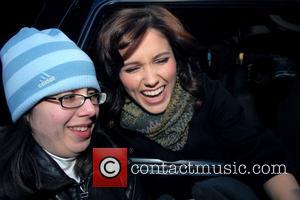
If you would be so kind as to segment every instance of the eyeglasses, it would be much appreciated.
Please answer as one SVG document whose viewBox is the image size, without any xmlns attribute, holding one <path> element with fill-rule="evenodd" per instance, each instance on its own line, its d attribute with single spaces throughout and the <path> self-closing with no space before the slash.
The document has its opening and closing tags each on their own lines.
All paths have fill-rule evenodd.
<svg viewBox="0 0 300 200">
<path fill-rule="evenodd" d="M 86 99 L 90 99 L 91 103 L 95 105 L 103 104 L 106 100 L 107 94 L 102 92 L 100 93 L 94 93 L 90 95 L 86 96 L 79 94 L 67 94 L 60 97 L 47 97 L 44 99 L 58 100 L 63 108 L 77 108 L 81 106 L 85 103 Z"/>
</svg>

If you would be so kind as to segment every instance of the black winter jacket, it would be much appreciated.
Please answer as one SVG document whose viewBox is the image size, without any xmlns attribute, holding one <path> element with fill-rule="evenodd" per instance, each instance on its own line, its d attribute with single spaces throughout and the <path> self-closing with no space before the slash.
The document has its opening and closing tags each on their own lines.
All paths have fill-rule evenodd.
<svg viewBox="0 0 300 200">
<path fill-rule="evenodd" d="M 28 191 L 17 190 L 15 189 L 10 192 L 9 196 L 0 196 L 1 200 L 7 200 L 11 199 L 16 200 L 77 200 L 85 199 L 84 200 L 90 199 L 113 200 L 137 200 L 144 199 L 142 192 L 138 189 L 138 185 L 135 177 L 129 177 L 128 188 L 96 188 L 92 187 L 92 178 L 91 174 L 86 175 L 85 177 L 81 177 L 81 182 L 79 183 L 67 176 L 64 172 L 52 158 L 39 146 L 35 145 L 32 150 L 32 155 L 36 158 L 34 164 L 36 168 L 35 174 L 36 180 L 27 180 L 25 185 L 29 185 L 32 190 Z"/>
<path fill-rule="evenodd" d="M 166 161 L 189 160 L 211 160 L 231 164 L 235 162 L 247 165 L 247 170 L 251 171 L 251 165 L 256 164 L 286 164 L 287 156 L 285 151 L 278 140 L 270 133 L 265 131 L 261 131 L 250 126 L 243 115 L 243 109 L 231 95 L 225 90 L 220 82 L 209 79 L 206 75 L 202 75 L 204 95 L 203 103 L 200 109 L 195 111 L 192 119 L 189 124 L 189 133 L 187 141 L 183 149 L 179 151 L 172 151 L 164 148 L 154 141 L 147 138 L 141 133 L 130 131 L 120 127 L 116 127 L 110 131 L 110 135 L 118 145 L 129 148 L 130 157 L 154 158 Z M 171 176 L 145 175 L 141 178 L 144 183 L 144 188 L 147 189 L 151 188 L 150 194 L 158 193 L 162 194 L 167 193 L 171 194 L 175 197 L 179 196 L 182 197 L 185 193 L 190 194 L 193 183 L 208 178 L 205 176 Z M 257 175 L 250 174 L 248 175 L 243 175 L 239 177 L 248 184 L 253 185 L 253 187 L 262 188 L 262 184 L 275 174 L 261 174 Z M 291 168 L 287 168 L 288 173 L 292 171 Z"/>
</svg>

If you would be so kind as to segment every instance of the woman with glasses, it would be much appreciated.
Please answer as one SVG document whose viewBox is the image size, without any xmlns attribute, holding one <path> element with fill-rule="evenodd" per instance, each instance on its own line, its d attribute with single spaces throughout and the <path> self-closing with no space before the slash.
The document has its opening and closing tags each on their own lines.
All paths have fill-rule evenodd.
<svg viewBox="0 0 300 200">
<path fill-rule="evenodd" d="M 90 58 L 63 33 L 57 29 L 49 29 L 40 31 L 34 28 L 23 28 L 4 45 L 0 52 L 3 70 L 3 83 L 5 95 L 10 112 L 13 125 L 0 135 L 0 199 L 35 199 L 39 200 L 50 199 L 70 200 L 85 199 L 138 199 L 137 193 L 133 194 L 130 188 L 118 189 L 92 188 L 91 140 L 96 139 L 96 120 L 99 114 L 99 105 L 105 102 L 106 94 L 102 92 L 96 78 L 94 66 Z M 111 146 L 103 133 L 100 144 Z M 130 186 L 135 183 L 131 178 Z"/>
<path fill-rule="evenodd" d="M 276 139 L 271 135 L 259 133 L 256 129 L 248 125 L 243 114 L 243 110 L 237 102 L 223 87 L 219 81 L 212 80 L 201 71 L 206 61 L 206 55 L 199 50 L 196 39 L 186 31 L 182 23 L 171 13 L 165 8 L 158 6 L 141 6 L 117 10 L 111 15 L 107 16 L 107 21 L 103 23 L 99 32 L 97 45 L 99 61 L 102 67 L 103 85 L 107 90 L 108 98 L 106 104 L 105 118 L 100 119 L 113 136 L 132 149 L 132 156 L 153 158 L 167 161 L 182 160 L 215 160 L 224 162 L 226 167 L 224 171 L 217 170 L 216 175 L 227 175 L 222 177 L 186 176 L 190 163 L 185 162 L 181 167 L 185 170 L 176 177 L 174 169 L 168 176 L 158 176 L 151 174 L 142 178 L 153 196 L 157 197 L 165 193 L 170 194 L 177 199 L 257 199 L 246 185 L 260 189 L 264 188 L 271 199 L 300 199 L 300 192 L 298 184 L 288 167 L 284 170 L 267 173 L 250 171 L 255 164 L 257 168 L 266 165 L 271 168 L 273 164 L 283 167 L 286 163 L 286 155 Z M 243 171 L 234 171 L 234 165 Z"/>
</svg>

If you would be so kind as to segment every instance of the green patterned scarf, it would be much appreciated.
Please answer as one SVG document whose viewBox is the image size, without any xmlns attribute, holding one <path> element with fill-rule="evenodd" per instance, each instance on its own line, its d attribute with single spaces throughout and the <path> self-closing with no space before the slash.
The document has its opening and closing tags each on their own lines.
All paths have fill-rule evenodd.
<svg viewBox="0 0 300 200">
<path fill-rule="evenodd" d="M 140 132 L 150 139 L 153 140 L 165 148 L 169 149 L 173 151 L 177 151 L 181 150 L 184 146 L 187 140 L 188 134 L 189 123 L 193 115 L 194 109 L 194 98 L 186 91 L 181 87 L 177 82 L 169 104 L 165 112 L 159 115 L 154 115 L 144 111 L 135 103 L 129 100 L 129 102 L 124 105 L 121 115 L 121 121 L 120 123 L 123 128 Z"/>
</svg>

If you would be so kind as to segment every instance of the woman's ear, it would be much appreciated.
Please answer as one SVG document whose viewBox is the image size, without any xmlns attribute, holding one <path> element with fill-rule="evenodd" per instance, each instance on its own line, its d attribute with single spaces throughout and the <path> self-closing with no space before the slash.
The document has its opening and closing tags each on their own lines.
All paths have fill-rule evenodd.
<svg viewBox="0 0 300 200">
<path fill-rule="evenodd" d="M 26 113 L 25 116 L 26 121 L 29 123 L 30 123 L 30 113 Z"/>
</svg>

